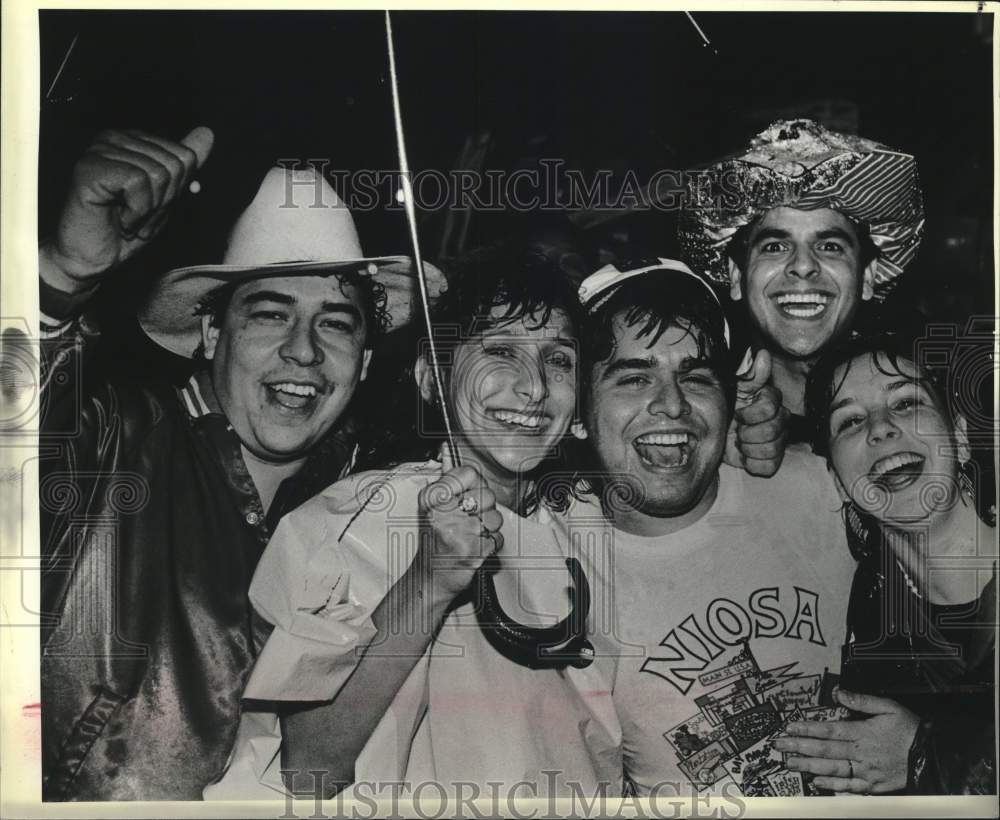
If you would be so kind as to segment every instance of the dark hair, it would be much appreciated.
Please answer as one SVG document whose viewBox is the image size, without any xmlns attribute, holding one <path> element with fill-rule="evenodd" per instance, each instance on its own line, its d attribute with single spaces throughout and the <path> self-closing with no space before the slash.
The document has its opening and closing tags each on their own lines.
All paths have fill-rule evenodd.
<svg viewBox="0 0 1000 820">
<path fill-rule="evenodd" d="M 726 247 L 726 253 L 736 264 L 742 273 L 746 272 L 751 236 L 763 217 L 763 212 L 746 225 L 742 226 L 733 236 Z M 882 254 L 871 238 L 870 229 L 868 225 L 838 211 L 843 215 L 854 228 L 858 239 L 860 268 L 863 273 L 865 267 Z"/>
<path fill-rule="evenodd" d="M 898 329 L 858 332 L 833 346 L 822 354 L 808 374 L 805 394 L 806 416 L 812 429 L 812 449 L 815 454 L 830 460 L 830 428 L 831 406 L 848 375 L 855 359 L 867 356 L 879 372 L 889 376 L 901 374 L 900 361 L 909 362 L 916 371 L 918 380 L 928 391 L 948 419 L 950 427 L 955 430 L 957 412 L 949 386 L 948 362 L 935 356 L 921 355 L 921 340 L 927 340 L 926 325 L 915 317 L 908 316 L 900 322 Z M 879 523 L 875 517 L 858 509 L 850 502 L 845 502 L 843 509 L 849 547 L 856 560 L 864 560 L 878 553 L 881 543 Z M 995 525 L 994 493 L 989 486 L 978 486 L 971 472 L 964 478 L 980 519 Z M 837 370 L 843 366 L 845 370 L 838 377 Z"/>
<path fill-rule="evenodd" d="M 621 315 L 628 327 L 639 327 L 638 338 L 649 338 L 648 346 L 652 347 L 671 326 L 682 327 L 697 343 L 699 356 L 706 360 L 721 383 L 730 416 L 735 406 L 736 390 L 735 362 L 725 337 L 725 315 L 721 305 L 704 286 L 685 273 L 659 274 L 642 274 L 626 281 L 593 313 L 586 317 L 581 335 L 582 349 L 581 403 L 587 410 L 591 398 L 592 378 L 594 367 L 612 355 L 616 345 L 614 319 Z M 614 486 L 628 477 L 606 477 L 592 446 L 579 445 L 571 448 L 570 454 L 576 475 L 572 491 L 577 498 L 590 494 L 605 500 L 614 490 Z M 625 488 L 626 493 L 632 493 L 634 489 Z"/>
<path fill-rule="evenodd" d="M 593 366 L 611 357 L 616 345 L 613 321 L 620 313 L 628 327 L 639 327 L 638 338 L 649 337 L 648 346 L 652 347 L 671 326 L 685 327 L 697 342 L 699 355 L 707 361 L 722 384 L 730 414 L 735 406 L 736 382 L 734 361 L 725 337 L 725 314 L 720 304 L 705 287 L 685 273 L 659 275 L 655 273 L 640 275 L 625 281 L 608 300 L 584 320 L 581 346 L 583 366 L 581 395 L 585 404 L 589 399 Z"/>
<path fill-rule="evenodd" d="M 553 309 L 560 309 L 568 314 L 575 329 L 581 325 L 582 313 L 574 284 L 562 273 L 557 261 L 546 255 L 542 249 L 519 239 L 496 242 L 478 249 L 447 264 L 449 286 L 432 311 L 434 342 L 439 351 L 446 351 L 491 327 L 502 326 L 525 319 L 538 328 L 547 323 Z M 491 315 L 494 309 L 503 308 L 500 317 Z"/>
<path fill-rule="evenodd" d="M 900 359 L 909 362 L 917 370 L 919 382 L 925 386 L 946 414 L 953 427 L 955 417 L 954 410 L 948 397 L 948 369 L 921 361 L 918 345 L 921 334 L 915 333 L 913 328 L 897 331 L 875 330 L 854 334 L 831 347 L 820 356 L 807 376 L 805 395 L 806 417 L 809 421 L 813 453 L 829 459 L 829 426 L 832 403 L 847 377 L 854 359 L 868 356 L 879 372 L 890 376 L 900 373 Z M 838 379 L 837 370 L 843 365 L 845 370 Z M 887 363 L 890 370 L 882 363 Z"/>
<path fill-rule="evenodd" d="M 455 347 L 491 328 L 524 320 L 531 327 L 541 327 L 548 322 L 553 310 L 563 310 L 569 317 L 574 330 L 579 329 L 582 315 L 574 284 L 560 270 L 558 260 L 550 258 L 520 237 L 489 244 L 458 258 L 440 263 L 450 284 L 431 312 L 433 337 L 445 380 Z M 436 458 L 445 434 L 440 408 L 415 398 L 412 413 L 395 401 L 372 407 L 371 442 L 361 450 L 357 468 L 382 468 L 406 462 Z M 398 364 L 393 381 L 380 392 L 395 396 L 414 396 L 413 360 L 415 351 L 428 355 L 426 332 L 421 322 L 415 322 L 408 334 L 410 343 L 399 351 L 409 359 Z M 543 488 L 542 493 L 530 492 L 521 514 L 530 514 L 541 500 L 554 509 L 563 509 L 569 501 L 556 487 L 550 494 L 544 489 L 553 483 L 533 480 L 534 489 Z M 555 453 L 531 473 L 534 480 L 562 463 Z M 500 307 L 499 317 L 492 313 Z"/>
<path fill-rule="evenodd" d="M 351 286 L 360 294 L 361 306 L 366 328 L 365 347 L 372 348 L 380 336 L 385 333 L 392 323 L 387 310 L 387 297 L 384 285 L 366 273 L 353 271 L 345 271 L 328 275 L 337 279 L 341 294 L 347 297 L 344 287 Z M 208 316 L 212 327 L 221 328 L 232 297 L 237 288 L 251 280 L 239 280 L 220 285 L 209 292 L 197 305 L 194 312 L 195 316 Z M 200 343 L 194 354 L 195 359 L 204 359 L 204 346 Z"/>
</svg>

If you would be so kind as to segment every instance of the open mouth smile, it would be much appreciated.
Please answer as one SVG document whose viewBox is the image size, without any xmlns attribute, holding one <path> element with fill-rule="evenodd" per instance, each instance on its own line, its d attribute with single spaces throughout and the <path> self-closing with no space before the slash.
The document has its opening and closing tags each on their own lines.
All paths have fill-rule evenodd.
<svg viewBox="0 0 1000 820">
<path fill-rule="evenodd" d="M 873 484 L 891 492 L 903 489 L 914 483 L 923 473 L 925 458 L 916 453 L 906 452 L 891 455 L 880 459 L 874 463 L 869 473 L 869 477 Z"/>
<path fill-rule="evenodd" d="M 316 403 L 321 390 L 313 383 L 288 381 L 265 383 L 269 402 L 285 410 L 300 412 L 310 411 Z"/>
<path fill-rule="evenodd" d="M 806 292 L 782 293 L 773 298 L 780 312 L 787 317 L 798 319 L 814 319 L 825 313 L 828 307 L 833 301 L 833 296 L 827 293 L 818 291 L 810 291 Z"/>
<path fill-rule="evenodd" d="M 686 432 L 673 432 L 671 433 L 649 433 L 638 436 L 633 442 L 633 446 L 643 464 L 653 469 L 671 469 L 682 468 L 688 464 L 691 453 L 691 435 Z"/>
<path fill-rule="evenodd" d="M 537 432 L 548 424 L 548 419 L 540 414 L 527 414 L 516 411 L 504 409 L 487 410 L 488 416 L 495 421 L 499 422 L 502 426 L 517 430 L 529 432 Z"/>
</svg>

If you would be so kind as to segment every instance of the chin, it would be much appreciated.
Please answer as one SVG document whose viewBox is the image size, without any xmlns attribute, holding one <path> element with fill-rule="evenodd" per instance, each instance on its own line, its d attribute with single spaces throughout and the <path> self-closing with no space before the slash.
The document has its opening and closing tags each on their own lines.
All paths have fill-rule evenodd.
<svg viewBox="0 0 1000 820">
<path fill-rule="evenodd" d="M 648 501 L 641 507 L 640 512 L 648 516 L 658 518 L 670 518 L 680 516 L 690 511 L 696 505 L 696 499 L 685 501 L 680 501 L 674 500 L 662 502 L 663 501 Z"/>
<path fill-rule="evenodd" d="M 815 339 L 801 340 L 786 342 L 779 342 L 778 346 L 788 357 L 802 359 L 809 358 L 817 355 L 829 342 L 829 337 L 825 337 L 821 339 Z"/>
<path fill-rule="evenodd" d="M 531 472 L 537 468 L 542 462 L 547 454 L 538 454 L 521 451 L 515 451 L 505 454 L 494 455 L 494 460 L 505 469 L 512 474 L 526 474 Z"/>
<path fill-rule="evenodd" d="M 292 440 L 280 438 L 278 439 L 262 440 L 260 444 L 261 453 L 258 457 L 268 460 L 279 461 L 290 461 L 305 456 L 315 445 L 315 441 L 298 438 Z"/>
<path fill-rule="evenodd" d="M 657 517 L 669 517 L 681 515 L 689 511 L 698 503 L 700 496 L 692 493 L 678 493 L 658 495 L 654 493 L 647 495 L 642 506 L 642 512 Z"/>
</svg>

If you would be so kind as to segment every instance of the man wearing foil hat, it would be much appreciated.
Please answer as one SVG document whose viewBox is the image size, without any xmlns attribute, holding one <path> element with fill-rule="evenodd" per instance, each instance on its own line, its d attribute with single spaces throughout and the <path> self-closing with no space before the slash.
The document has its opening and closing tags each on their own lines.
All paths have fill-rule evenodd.
<svg viewBox="0 0 1000 820">
<path fill-rule="evenodd" d="M 744 152 L 717 162 L 693 179 L 680 223 L 680 238 L 689 264 L 727 287 L 733 300 L 745 302 L 755 349 L 766 349 L 772 354 L 772 383 L 782 391 L 785 406 L 792 414 L 789 441 L 806 441 L 808 428 L 803 417 L 805 378 L 817 355 L 851 330 L 863 301 L 883 301 L 918 250 L 923 230 L 923 207 L 914 157 L 864 138 L 830 132 L 813 120 L 777 121 L 754 138 Z"/>
<path fill-rule="evenodd" d="M 199 127 L 178 142 L 135 131 L 102 133 L 77 164 L 56 233 L 39 250 L 45 408 L 40 488 L 43 560 L 41 591 L 43 797 L 47 800 L 196 800 L 224 765 L 237 728 L 240 695 L 263 635 L 247 599 L 247 588 L 259 557 L 279 517 L 332 482 L 350 462 L 350 449 L 337 427 L 367 370 L 378 333 L 407 323 L 416 297 L 411 261 L 402 257 L 364 257 L 349 211 L 317 172 L 273 168 L 232 230 L 222 264 L 172 270 L 157 281 L 139 313 L 140 326 L 155 343 L 201 364 L 183 389 L 154 380 L 141 384 L 88 379 L 86 352 L 95 342 L 82 314 L 111 271 L 147 245 L 212 149 L 213 132 Z M 432 295 L 444 285 L 440 271 L 426 265 Z"/>
<path fill-rule="evenodd" d="M 622 728 L 625 774 L 639 796 L 706 794 L 736 799 L 746 796 L 791 796 L 815 793 L 808 776 L 790 770 L 772 744 L 789 719 L 828 720 L 844 714 L 832 700 L 853 570 L 835 494 L 822 459 L 791 450 L 774 478 L 756 477 L 722 462 L 737 392 L 726 317 L 712 286 L 682 263 L 665 259 L 625 270 L 606 267 L 583 282 L 580 291 L 588 316 L 582 336 L 583 412 L 594 458 L 564 519 L 567 541 L 581 556 L 594 594 L 590 635 L 599 659 L 611 659 L 610 687 Z"/>
</svg>

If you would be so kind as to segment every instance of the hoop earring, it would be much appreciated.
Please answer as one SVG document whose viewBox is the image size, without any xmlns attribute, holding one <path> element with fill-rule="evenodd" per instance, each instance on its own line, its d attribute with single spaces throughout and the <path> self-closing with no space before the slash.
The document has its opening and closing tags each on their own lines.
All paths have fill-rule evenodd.
<svg viewBox="0 0 1000 820">
<path fill-rule="evenodd" d="M 859 561 L 870 556 L 872 551 L 870 545 L 871 531 L 853 501 L 846 501 L 841 509 L 845 522 L 848 545 L 853 557 Z"/>
<path fill-rule="evenodd" d="M 974 469 L 971 465 L 971 458 L 960 463 L 958 467 L 958 480 L 960 491 L 970 499 L 975 507 L 976 501 L 976 491 L 973 476 Z"/>
<path fill-rule="evenodd" d="M 977 471 L 971 458 L 959 464 L 957 477 L 961 494 L 967 497 L 972 508 L 979 516 L 983 520 L 991 526 L 996 526 L 997 510 L 995 502 L 988 507 L 985 506 L 985 500 L 981 508 L 974 477 Z"/>
</svg>

